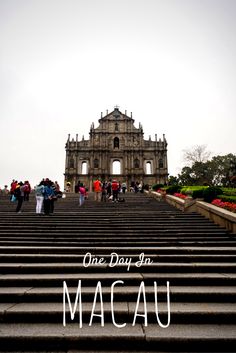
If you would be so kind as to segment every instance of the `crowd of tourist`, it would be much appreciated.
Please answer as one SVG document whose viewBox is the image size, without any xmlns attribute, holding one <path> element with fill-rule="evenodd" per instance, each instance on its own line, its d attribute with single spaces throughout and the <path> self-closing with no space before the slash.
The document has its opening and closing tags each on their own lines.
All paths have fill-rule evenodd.
<svg viewBox="0 0 236 353">
<path fill-rule="evenodd" d="M 36 214 L 42 214 L 42 208 L 44 214 L 47 215 L 53 214 L 54 210 L 54 203 L 58 198 L 62 197 L 62 192 L 60 191 L 60 187 L 57 181 L 53 182 L 48 178 L 44 178 L 38 185 L 36 185 L 34 189 L 36 202 Z M 5 184 L 4 189 L 2 192 L 10 197 L 10 201 L 16 203 L 16 213 L 21 213 L 23 202 L 28 202 L 30 194 L 32 190 L 30 183 L 27 181 L 24 182 L 13 179 L 10 186 L 10 190 Z"/>
<path fill-rule="evenodd" d="M 47 215 L 53 214 L 54 210 L 54 203 L 58 198 L 62 197 L 62 192 L 60 191 L 60 187 L 57 181 L 53 182 L 50 179 L 46 178 L 41 181 L 35 188 L 36 206 L 36 213 L 41 215 L 42 211 L 42 205 L 44 209 L 44 214 Z"/>
<path fill-rule="evenodd" d="M 132 182 L 128 190 L 126 182 L 121 183 L 115 179 L 107 181 L 102 181 L 101 179 L 97 178 L 93 183 L 94 200 L 97 202 L 105 202 L 109 201 L 114 203 L 117 202 L 124 202 L 125 198 L 123 196 L 127 191 L 134 192 L 143 192 L 144 188 L 143 184 L 138 182 Z M 48 177 L 40 181 L 33 189 L 36 201 L 36 214 L 52 215 L 54 211 L 54 202 L 59 198 L 66 196 L 61 192 L 60 187 L 57 181 L 53 182 Z M 9 195 L 10 201 L 16 203 L 16 213 L 21 213 L 23 202 L 28 202 L 32 189 L 28 180 L 19 182 L 13 179 L 9 190 L 7 185 L 5 185 L 3 190 L 0 189 L 1 194 Z M 82 206 L 88 197 L 88 189 L 80 180 L 75 187 L 75 192 L 79 194 L 79 205 Z M 71 183 L 67 182 L 65 192 L 71 192 Z"/>
<path fill-rule="evenodd" d="M 105 201 L 119 202 L 123 202 L 126 200 L 121 195 L 126 193 L 126 191 L 128 191 L 126 182 L 121 183 L 115 179 L 108 181 L 102 181 L 101 182 L 99 178 L 93 182 L 94 200 L 96 201 L 100 201 L 107 202 Z M 132 182 L 130 187 L 130 191 L 133 192 L 143 192 L 144 188 L 143 184 L 136 182 Z"/>
</svg>

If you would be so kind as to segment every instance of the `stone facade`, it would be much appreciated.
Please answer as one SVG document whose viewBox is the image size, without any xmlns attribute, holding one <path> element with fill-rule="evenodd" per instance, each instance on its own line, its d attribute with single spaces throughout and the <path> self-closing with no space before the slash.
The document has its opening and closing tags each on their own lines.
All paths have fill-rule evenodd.
<svg viewBox="0 0 236 353">
<path fill-rule="evenodd" d="M 162 139 L 157 140 L 157 135 L 155 135 L 155 140 L 145 140 L 141 123 L 137 129 L 134 125 L 134 119 L 126 113 L 122 113 L 117 106 L 113 111 L 103 116 L 99 119 L 99 125 L 96 129 L 93 122 L 90 129 L 90 136 L 89 140 L 82 139 L 80 142 L 76 134 L 76 140 L 68 138 L 66 145 L 65 186 L 67 182 L 71 183 L 72 192 L 79 180 L 92 190 L 92 183 L 95 178 L 99 177 L 104 180 L 115 178 L 121 182 L 126 182 L 129 186 L 133 180 L 145 184 L 152 185 L 155 183 L 166 183 L 168 177 L 167 154 L 167 142 L 164 134 Z"/>
</svg>

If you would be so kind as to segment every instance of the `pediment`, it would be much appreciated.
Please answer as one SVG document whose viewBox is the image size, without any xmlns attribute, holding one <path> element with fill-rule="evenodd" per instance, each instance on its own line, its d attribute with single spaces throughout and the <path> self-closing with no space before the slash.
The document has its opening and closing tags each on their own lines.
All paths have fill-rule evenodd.
<svg viewBox="0 0 236 353">
<path fill-rule="evenodd" d="M 105 121 L 110 120 L 108 121 L 123 120 L 129 120 L 134 122 L 134 118 L 133 120 L 131 116 L 130 118 L 126 113 L 122 113 L 119 109 L 120 108 L 115 108 L 113 111 L 107 114 L 98 121 L 100 122 Z"/>
</svg>

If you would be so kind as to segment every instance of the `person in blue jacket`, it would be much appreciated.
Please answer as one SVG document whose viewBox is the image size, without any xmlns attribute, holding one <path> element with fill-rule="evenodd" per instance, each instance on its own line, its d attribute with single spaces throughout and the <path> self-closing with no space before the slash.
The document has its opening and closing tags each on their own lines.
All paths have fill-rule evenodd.
<svg viewBox="0 0 236 353">
<path fill-rule="evenodd" d="M 52 186 L 52 182 L 48 179 L 45 180 L 44 193 L 44 214 L 46 215 L 50 215 L 48 214 L 53 213 L 53 210 L 52 203 L 54 203 L 54 200 L 56 196 L 55 192 Z"/>
</svg>

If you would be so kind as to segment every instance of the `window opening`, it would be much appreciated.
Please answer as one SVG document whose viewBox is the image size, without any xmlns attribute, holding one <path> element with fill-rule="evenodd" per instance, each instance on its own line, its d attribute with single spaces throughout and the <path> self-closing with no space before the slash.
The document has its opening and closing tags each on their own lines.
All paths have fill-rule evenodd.
<svg viewBox="0 0 236 353">
<path fill-rule="evenodd" d="M 121 174 L 121 165 L 120 161 L 116 160 L 114 162 L 113 160 L 112 169 L 112 173 L 113 175 L 117 175 Z"/>
</svg>

